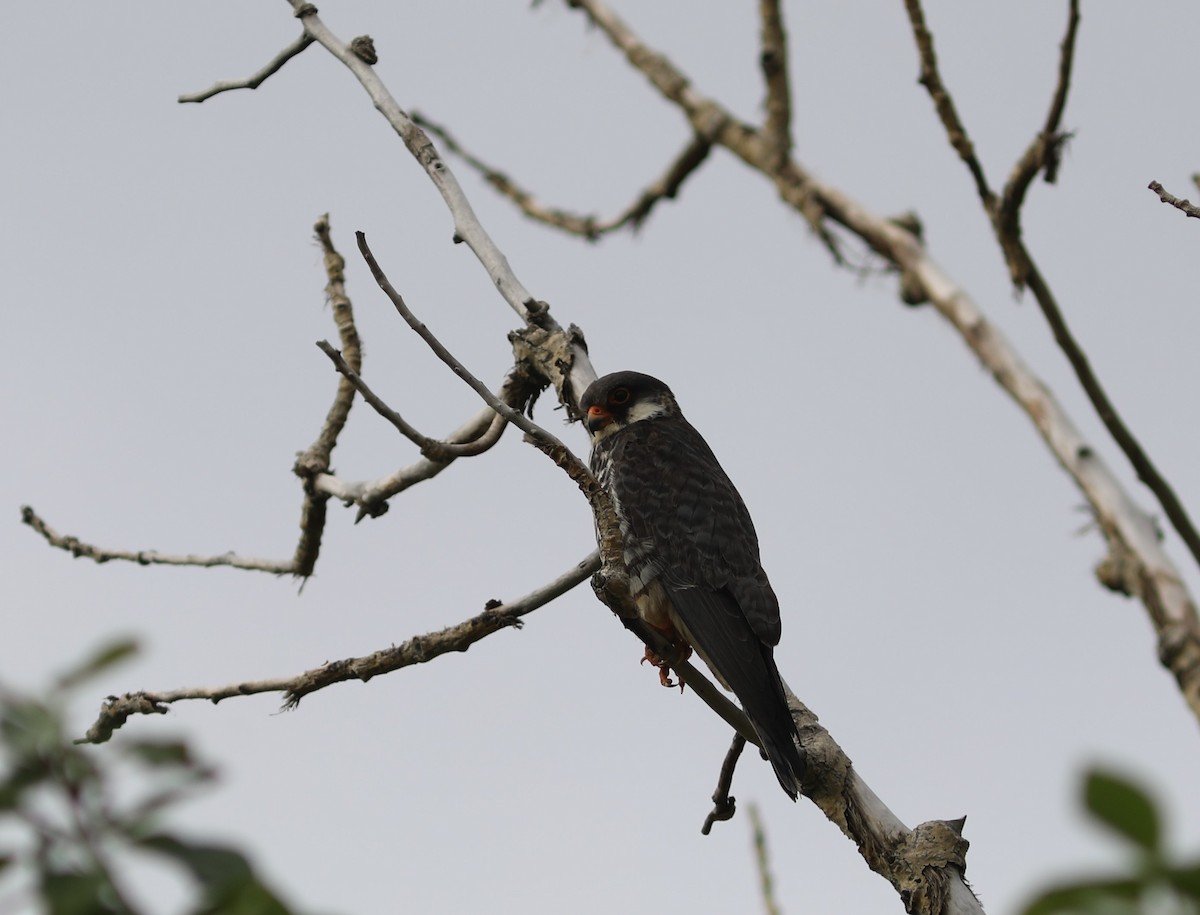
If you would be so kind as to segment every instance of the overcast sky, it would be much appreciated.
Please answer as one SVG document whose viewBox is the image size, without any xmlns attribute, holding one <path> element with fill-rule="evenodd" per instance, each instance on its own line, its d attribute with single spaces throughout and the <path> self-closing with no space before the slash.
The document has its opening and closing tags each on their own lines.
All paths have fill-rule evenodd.
<svg viewBox="0 0 1200 915">
<path fill-rule="evenodd" d="M 175 97 L 256 70 L 298 33 L 285 2 L 140 3 L 10 3 L 1 56 L 5 279 L 3 607 L 0 678 L 31 688 L 108 636 L 137 634 L 144 653 L 94 686 L 74 711 L 82 732 L 105 694 L 283 676 L 439 628 L 537 588 L 593 548 L 589 509 L 564 474 L 517 436 L 397 498 L 386 517 L 353 526 L 353 513 L 333 504 L 316 576 L 304 587 L 259 573 L 89 563 L 50 549 L 17 519 L 29 502 L 57 529 L 112 548 L 289 557 L 295 547 L 301 493 L 290 463 L 315 438 L 336 381 L 314 341 L 335 337 L 311 223 L 327 210 L 343 252 L 371 385 L 427 434 L 444 434 L 479 404 L 399 320 L 351 252 L 360 229 L 413 309 L 481 377 L 497 384 L 512 360 L 504 334 L 518 322 L 453 231 L 442 200 L 345 68 L 314 46 L 259 88 L 184 106 Z M 968 876 L 990 912 L 1008 913 L 1048 879 L 1117 860 L 1113 845 L 1078 813 L 1078 775 L 1097 760 L 1147 778 L 1169 805 L 1173 842 L 1193 850 L 1200 839 L 1197 726 L 1158 660 L 1143 606 L 1100 589 L 1091 571 L 1105 551 L 1076 490 L 1022 415 L 932 310 L 902 307 L 892 277 L 839 270 L 763 179 L 718 150 L 676 201 L 660 208 L 641 232 L 589 245 L 528 222 L 453 159 L 472 204 L 528 289 L 585 332 L 597 370 L 641 369 L 665 379 L 746 497 L 784 614 L 780 669 L 905 823 L 967 815 Z M 123 736 L 184 735 L 222 771 L 218 785 L 178 816 L 190 832 L 240 842 L 295 905 L 326 913 L 757 911 L 759 901 L 746 816 L 699 835 L 729 733 L 695 697 L 659 688 L 638 647 L 585 586 L 461 655 L 315 694 L 285 715 L 276 696 L 176 705 L 168 717 L 130 721 Z M 1033 185 L 1024 234 L 1113 398 L 1188 505 L 1200 511 L 1196 267 L 1200 228 L 1144 189 L 1155 178 L 1183 197 L 1199 164 L 1194 65 L 1178 42 L 1200 30 L 1200 7 L 1181 2 L 1085 5 L 1074 86 L 1063 125 L 1074 132 L 1057 186 Z M 373 35 L 381 74 L 400 103 L 448 124 L 466 144 L 556 205 L 607 214 L 622 208 L 688 140 L 686 125 L 580 16 L 558 2 L 326 3 L 320 15 L 339 36 Z M 1151 499 L 1103 436 L 1033 302 L 1016 300 L 967 174 L 947 144 L 923 89 L 902 3 L 788 2 L 797 158 L 877 213 L 919 212 L 932 254 L 999 324 L 1146 508 Z M 994 184 L 1000 184 L 1044 117 L 1055 75 L 1066 3 L 930 1 L 926 7 L 947 80 Z M 896 895 L 809 801 L 788 802 L 765 763 L 744 759 L 733 793 L 762 806 L 783 910 L 821 914 L 900 911 Z M 755 4 L 615 3 L 630 24 L 741 118 L 761 118 Z M 347 479 L 377 478 L 415 459 L 415 449 L 359 403 L 333 459 Z M 583 454 L 587 442 L 544 398 L 535 416 Z M 177 911 L 178 895 L 154 880 L 152 911 Z M 1200 580 L 1170 533 L 1166 539 L 1194 594 Z"/>
</svg>

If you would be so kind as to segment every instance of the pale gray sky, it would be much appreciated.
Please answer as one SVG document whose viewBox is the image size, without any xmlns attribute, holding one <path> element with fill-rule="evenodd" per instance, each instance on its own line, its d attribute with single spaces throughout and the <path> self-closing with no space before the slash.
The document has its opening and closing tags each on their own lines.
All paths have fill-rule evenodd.
<svg viewBox="0 0 1200 915">
<path fill-rule="evenodd" d="M 511 432 L 498 448 L 402 495 L 384 518 L 359 524 L 333 505 L 317 576 L 304 588 L 257 573 L 90 564 L 48 548 L 16 519 L 18 505 L 30 502 L 58 529 L 110 547 L 288 557 L 295 546 L 300 496 L 290 462 L 316 435 L 336 379 L 312 341 L 334 337 L 311 223 L 330 211 L 375 389 L 430 435 L 456 427 L 478 404 L 401 323 L 351 252 L 360 228 L 416 313 L 481 377 L 497 382 L 511 361 L 504 335 L 517 322 L 453 231 L 442 201 L 345 68 L 313 47 L 260 88 L 184 107 L 174 97 L 259 68 L 298 32 L 286 3 L 141 3 L 12 4 L 0 43 L 7 295 L 4 426 L 8 432 L 0 677 L 31 687 L 108 635 L 137 633 L 144 655 L 98 684 L 76 711 L 81 731 L 105 694 L 291 674 L 450 624 L 556 576 L 592 548 L 589 510 L 564 475 Z M 991 913 L 1008 913 L 1048 878 L 1114 861 L 1112 846 L 1077 813 L 1076 784 L 1083 765 L 1104 760 L 1151 780 L 1170 804 L 1174 839 L 1192 849 L 1200 838 L 1197 726 L 1158 661 L 1143 608 L 1099 589 L 1090 570 L 1104 552 L 1073 488 L 1025 419 L 931 310 L 902 308 L 889 278 L 840 272 L 763 179 L 718 151 L 677 201 L 660 208 L 640 234 L 588 245 L 529 223 L 451 159 L 479 215 L 529 289 L 586 332 L 596 368 L 645 370 L 666 379 L 746 497 L 784 612 L 780 667 L 878 793 L 908 824 L 967 814 L 968 876 Z M 329 913 L 756 911 L 759 901 L 745 816 L 700 835 L 728 730 L 695 699 L 659 688 L 633 641 L 584 587 L 459 656 L 316 694 L 281 716 L 274 696 L 176 706 L 168 717 L 131 721 L 127 735 L 185 734 L 223 772 L 219 785 L 181 815 L 189 830 L 242 843 L 296 905 Z M 1195 431 L 1199 314 L 1192 278 L 1200 228 L 1144 190 L 1156 178 L 1183 197 L 1198 166 L 1194 67 L 1176 42 L 1200 28 L 1194 3 L 1087 4 L 1065 127 L 1075 131 L 1057 187 L 1033 186 L 1025 234 L 1113 398 L 1188 504 L 1200 511 L 1200 438 Z M 326 3 L 321 16 L 343 39 L 370 32 L 396 99 L 451 126 L 465 143 L 557 205 L 613 213 L 686 142 L 685 125 L 581 18 L 558 2 Z M 1016 302 L 985 219 L 921 87 L 902 3 L 788 3 L 799 160 L 879 213 L 920 212 L 933 255 L 1001 325 L 1146 507 L 1151 502 L 1102 435 L 1032 301 Z M 1066 3 L 930 2 L 926 6 L 949 85 L 996 184 L 1045 118 Z M 809 802 L 788 803 L 766 765 L 744 760 L 733 793 L 763 807 L 783 909 L 820 915 L 901 910 L 897 897 Z M 760 118 L 754 6 L 656 1 L 615 3 L 631 25 L 743 118 Z M 371 479 L 414 459 L 414 449 L 359 403 L 334 458 L 345 477 Z M 583 431 L 561 426 L 545 400 L 536 415 L 583 453 Z M 1194 590 L 1200 583 L 1171 534 L 1167 541 Z"/>
</svg>

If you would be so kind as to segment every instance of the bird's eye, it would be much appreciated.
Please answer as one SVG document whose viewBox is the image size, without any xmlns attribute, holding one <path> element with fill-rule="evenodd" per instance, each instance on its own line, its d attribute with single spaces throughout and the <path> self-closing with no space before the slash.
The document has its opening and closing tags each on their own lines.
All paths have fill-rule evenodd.
<svg viewBox="0 0 1200 915">
<path fill-rule="evenodd" d="M 630 391 L 626 388 L 622 387 L 614 390 L 609 396 L 609 402 L 615 405 L 623 405 L 629 402 L 630 398 Z"/>
</svg>

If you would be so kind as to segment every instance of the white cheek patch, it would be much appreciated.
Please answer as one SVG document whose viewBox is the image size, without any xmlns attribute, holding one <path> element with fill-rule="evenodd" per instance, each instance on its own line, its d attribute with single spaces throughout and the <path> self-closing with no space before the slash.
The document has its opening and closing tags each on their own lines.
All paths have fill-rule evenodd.
<svg viewBox="0 0 1200 915">
<path fill-rule="evenodd" d="M 627 425 L 635 422 L 654 418 L 666 414 L 667 410 L 664 404 L 658 400 L 642 401 L 634 404 L 629 410 Z"/>
</svg>

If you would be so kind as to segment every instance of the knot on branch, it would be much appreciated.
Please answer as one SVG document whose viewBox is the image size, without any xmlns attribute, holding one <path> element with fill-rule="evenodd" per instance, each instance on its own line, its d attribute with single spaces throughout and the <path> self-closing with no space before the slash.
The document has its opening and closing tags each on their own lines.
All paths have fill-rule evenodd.
<svg viewBox="0 0 1200 915">
<path fill-rule="evenodd" d="M 1094 567 L 1094 573 L 1103 587 L 1128 597 L 1134 597 L 1141 593 L 1142 566 L 1138 558 L 1119 541 L 1114 538 L 1109 538 L 1109 553 Z"/>
<path fill-rule="evenodd" d="M 897 850 L 897 857 L 904 862 L 904 873 L 898 873 L 898 888 L 907 911 L 943 911 L 951 875 L 947 870 L 951 868 L 960 875 L 966 872 L 965 855 L 970 843 L 962 836 L 965 817 L 950 821 L 932 821 L 921 824 L 904 836 Z"/>
<path fill-rule="evenodd" d="M 105 742 L 133 715 L 142 714 L 166 714 L 168 710 L 167 706 L 146 692 L 132 692 L 119 697 L 110 696 L 104 702 L 96 722 L 89 728 L 84 737 L 76 742 L 97 744 Z"/>
<path fill-rule="evenodd" d="M 603 568 L 592 576 L 590 583 L 597 598 L 619 617 L 632 619 L 638 616 L 634 602 L 628 576 L 624 569 Z"/>
<path fill-rule="evenodd" d="M 1193 623 L 1185 620 L 1168 622 L 1160 629 L 1158 641 L 1158 653 L 1161 663 L 1175 674 L 1182 684 L 1184 679 L 1194 680 L 1200 672 L 1200 634 Z"/>
<path fill-rule="evenodd" d="M 349 47 L 352 53 L 361 60 L 369 65 L 373 65 L 378 62 L 378 58 L 372 38 L 367 35 L 362 35 L 351 40 Z"/>
<path fill-rule="evenodd" d="M 294 17 L 300 19 L 312 15 L 316 15 L 318 12 L 318 8 L 313 4 L 309 3 L 305 3 L 296 8 L 294 13 Z"/>
<path fill-rule="evenodd" d="M 575 392 L 572 388 L 570 377 L 574 366 L 576 349 L 587 352 L 586 343 L 582 333 L 574 324 L 565 330 L 558 327 L 548 329 L 532 324 L 511 332 L 508 336 L 517 365 L 539 383 L 538 388 L 552 385 L 566 410 L 569 422 L 581 419 L 577 406 L 578 400 L 583 391 Z"/>
</svg>

